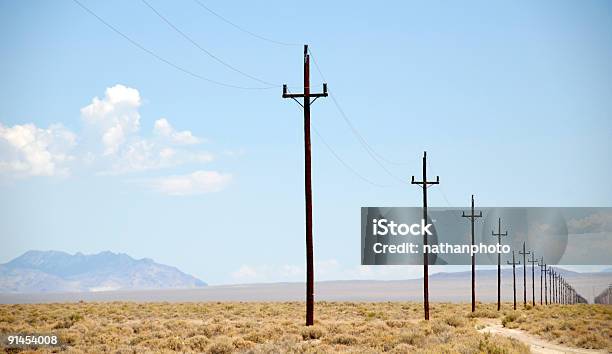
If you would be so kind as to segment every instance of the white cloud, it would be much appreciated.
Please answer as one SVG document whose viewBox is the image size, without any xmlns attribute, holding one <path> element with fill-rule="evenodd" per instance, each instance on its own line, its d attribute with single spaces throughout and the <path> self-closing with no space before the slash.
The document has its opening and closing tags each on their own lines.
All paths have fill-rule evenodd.
<svg viewBox="0 0 612 354">
<path fill-rule="evenodd" d="M 111 164 L 108 170 L 101 172 L 104 175 L 117 175 L 121 174 L 168 168 L 190 163 L 207 163 L 214 160 L 214 155 L 208 152 L 202 151 L 193 151 L 169 147 L 151 140 L 143 139 L 133 139 L 135 140 L 123 147 L 119 153 L 110 158 Z"/>
<path fill-rule="evenodd" d="M 212 153 L 202 150 L 196 145 L 204 140 L 195 136 L 188 130 L 176 130 L 166 118 L 157 119 L 146 135 L 141 133 L 141 116 L 139 110 L 142 104 L 141 95 L 137 89 L 118 84 L 106 89 L 103 97 L 94 97 L 88 105 L 82 107 L 80 111 L 83 123 L 83 133 L 79 141 L 79 151 L 72 153 L 78 137 L 58 123 L 45 129 L 32 124 L 5 126 L 0 123 L 0 173 L 22 177 L 68 175 L 68 162 L 73 161 L 69 167 L 78 166 L 97 171 L 97 175 L 114 175 L 168 168 L 188 164 L 199 165 L 213 161 L 214 157 Z M 214 172 L 199 171 L 189 175 L 161 178 L 153 181 L 152 187 L 166 194 L 175 195 L 195 194 L 213 192 L 224 188 L 231 179 L 231 175 Z"/>
<path fill-rule="evenodd" d="M 191 131 L 186 130 L 184 131 L 177 132 L 168 121 L 166 118 L 162 118 L 155 121 L 154 126 L 154 132 L 155 134 L 168 140 L 173 143 L 187 145 L 198 144 L 202 140 L 192 135 Z"/>
<path fill-rule="evenodd" d="M 0 172 L 16 176 L 45 176 L 68 175 L 68 169 L 63 165 L 74 158 L 69 153 L 76 143 L 76 135 L 59 124 L 53 125 L 46 129 L 42 129 L 33 124 L 17 125 L 6 127 L 0 123 Z"/>
<path fill-rule="evenodd" d="M 154 122 L 152 136 L 148 137 L 141 135 L 141 126 L 139 109 L 142 103 L 141 95 L 137 89 L 118 84 L 106 89 L 104 98 L 93 97 L 91 104 L 81 108 L 81 114 L 87 127 L 93 129 L 103 146 L 103 154 L 97 159 L 98 165 L 102 170 L 100 174 L 113 175 L 173 167 L 183 164 L 192 163 L 206 163 L 213 160 L 213 155 L 208 152 L 194 149 L 188 146 L 199 144 L 203 140 L 195 136 L 189 130 L 177 131 L 166 118 L 160 118 Z"/>
<path fill-rule="evenodd" d="M 118 84 L 105 90 L 105 98 L 94 97 L 91 104 L 86 106 L 81 109 L 81 114 L 85 122 L 95 127 L 100 130 L 104 147 L 104 154 L 109 155 L 117 153 L 122 144 L 126 142 L 128 135 L 137 132 L 140 126 L 140 115 L 138 110 L 141 104 L 141 98 L 138 90 Z"/>
<path fill-rule="evenodd" d="M 174 196 L 178 196 L 202 194 L 221 191 L 232 181 L 232 174 L 225 174 L 214 171 L 197 171 L 190 174 L 184 175 L 177 175 L 158 178 L 149 182 L 152 189 L 164 194 Z"/>
</svg>

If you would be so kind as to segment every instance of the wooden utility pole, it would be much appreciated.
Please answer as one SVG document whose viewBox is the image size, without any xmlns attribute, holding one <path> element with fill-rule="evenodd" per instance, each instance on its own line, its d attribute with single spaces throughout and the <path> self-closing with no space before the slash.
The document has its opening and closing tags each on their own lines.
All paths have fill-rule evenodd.
<svg viewBox="0 0 612 354">
<path fill-rule="evenodd" d="M 527 303 L 526 296 L 526 265 L 527 261 L 526 259 L 526 255 L 530 254 L 530 252 L 526 252 L 526 246 L 524 241 L 523 243 L 523 248 L 522 252 L 520 251 L 519 250 L 519 254 L 523 256 L 523 283 L 524 301 L 524 305 L 525 307 Z"/>
<path fill-rule="evenodd" d="M 556 295 L 555 295 L 557 304 L 558 303 L 561 304 L 560 290 L 560 286 L 561 276 L 559 273 L 556 273 L 556 280 L 555 278 L 556 285 L 555 289 Z"/>
<path fill-rule="evenodd" d="M 323 93 L 310 93 L 309 60 L 308 46 L 304 44 L 303 75 L 303 93 L 288 93 L 287 84 L 283 85 L 283 90 L 282 97 L 292 99 L 302 106 L 304 114 L 304 136 L 305 158 L 305 200 L 306 222 L 306 326 L 314 325 L 314 259 L 313 245 L 312 222 L 312 196 L 311 173 L 311 150 L 310 127 L 310 106 L 318 97 L 327 97 L 327 83 L 323 84 Z M 302 103 L 296 98 L 304 98 Z"/>
<path fill-rule="evenodd" d="M 532 306 L 536 307 L 535 306 L 535 264 L 539 262 L 539 260 L 537 259 L 535 259 L 535 255 L 532 251 L 531 255 L 532 259 L 527 261 L 530 263 L 531 263 L 532 273 Z"/>
<path fill-rule="evenodd" d="M 550 304 L 554 304 L 553 287 L 554 283 L 553 282 L 554 272 L 553 268 L 550 268 L 550 266 L 548 271 L 549 275 L 549 294 Z"/>
<path fill-rule="evenodd" d="M 543 273 L 545 270 L 545 265 L 543 261 L 543 255 L 538 263 L 538 265 L 540 269 L 540 305 L 543 305 Z"/>
<path fill-rule="evenodd" d="M 558 294 L 557 290 L 558 286 L 558 275 L 556 271 L 553 274 L 553 289 L 554 299 L 554 303 L 558 303 Z"/>
<path fill-rule="evenodd" d="M 551 268 L 550 271 L 549 275 L 550 277 L 549 282 L 550 280 L 550 299 L 551 304 L 553 304 L 555 303 L 554 290 L 554 281 L 555 273 L 553 268 Z"/>
<path fill-rule="evenodd" d="M 422 187 L 423 195 L 423 221 L 426 225 L 428 223 L 427 208 L 427 188 L 431 185 L 439 184 L 439 176 L 436 176 L 436 181 L 427 181 L 427 157 L 426 150 L 423 154 L 422 165 L 422 181 L 415 181 L 415 176 L 412 176 L 412 184 L 420 185 Z M 423 234 L 423 243 L 424 265 L 424 285 L 423 289 L 424 307 L 424 316 L 425 320 L 429 320 L 429 302 L 428 279 L 428 252 L 426 252 L 425 247 L 428 243 L 426 231 Z"/>
<path fill-rule="evenodd" d="M 474 208 L 474 195 L 472 195 L 471 200 L 471 211 L 469 215 L 466 215 L 465 212 L 462 212 L 462 217 L 470 218 L 471 224 L 471 243 L 472 247 L 474 246 L 475 236 L 475 230 L 474 228 L 475 218 L 479 218 L 482 217 L 482 213 L 480 210 L 476 215 Z M 471 294 L 472 298 L 471 307 L 471 311 L 475 313 L 476 306 L 475 283 L 475 254 L 472 254 L 471 260 L 472 264 L 471 273 Z"/>
<path fill-rule="evenodd" d="M 547 281 L 547 272 L 548 274 L 547 268 L 547 264 L 545 263 L 543 264 L 544 282 L 544 295 L 545 305 L 548 305 L 548 298 Z M 543 262 L 543 258 L 542 256 L 542 260 Z"/>
<path fill-rule="evenodd" d="M 566 304 L 567 304 L 567 284 L 565 283 L 565 279 L 563 279 L 563 303 Z"/>
<path fill-rule="evenodd" d="M 565 303 L 563 294 L 564 286 L 563 282 L 564 282 L 562 278 L 561 277 L 559 284 L 560 302 L 562 304 L 564 304 Z"/>
<path fill-rule="evenodd" d="M 556 272 L 555 271 L 554 280 L 555 303 L 560 303 L 558 288 L 559 288 L 559 283 L 560 277 L 558 273 Z"/>
<path fill-rule="evenodd" d="M 512 265 L 513 275 L 513 309 L 516 310 L 516 283 L 515 266 L 521 264 L 520 261 L 515 261 L 515 252 L 513 249 L 512 254 L 512 262 L 507 261 L 507 263 Z"/>
<path fill-rule="evenodd" d="M 562 279 L 561 286 L 561 291 L 562 297 L 561 295 L 562 303 L 562 304 L 566 304 L 567 303 L 566 294 L 566 284 L 564 279 Z"/>
<path fill-rule="evenodd" d="M 561 294 L 562 294 L 561 298 L 562 300 L 562 304 L 566 304 L 566 289 L 565 280 L 563 279 L 561 283 Z"/>
<path fill-rule="evenodd" d="M 500 311 L 501 307 L 501 253 L 498 253 L 498 257 L 497 280 L 497 310 Z M 498 239 L 498 244 L 501 245 L 501 237 L 503 236 L 507 236 L 507 232 L 501 232 L 501 218 L 498 218 L 498 231 L 496 234 L 493 230 L 492 232 L 492 236 L 496 236 Z"/>
</svg>

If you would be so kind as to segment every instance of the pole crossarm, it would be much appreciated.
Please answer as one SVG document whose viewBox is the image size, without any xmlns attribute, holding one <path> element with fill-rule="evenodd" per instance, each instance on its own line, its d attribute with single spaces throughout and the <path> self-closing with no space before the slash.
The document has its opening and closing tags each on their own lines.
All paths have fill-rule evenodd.
<svg viewBox="0 0 612 354">
<path fill-rule="evenodd" d="M 500 241 L 502 236 L 506 236 L 508 235 L 507 231 L 506 231 L 502 233 L 501 230 L 501 218 L 498 218 L 498 231 L 496 234 L 494 230 L 492 230 L 492 236 L 497 236 Z"/>
<path fill-rule="evenodd" d="M 287 84 L 283 84 L 283 90 L 282 97 L 285 98 L 305 98 L 309 97 L 314 98 L 324 97 L 328 97 L 328 90 L 327 83 L 323 83 L 323 92 L 319 93 L 289 93 L 288 89 Z M 314 102 L 314 100 L 310 102 L 310 103 Z"/>
<path fill-rule="evenodd" d="M 462 217 L 464 217 L 472 219 L 472 220 L 476 218 L 482 217 L 482 211 L 478 211 L 478 214 L 475 214 L 474 205 L 474 195 L 472 195 L 471 202 L 471 211 L 469 215 L 464 212 L 466 211 L 462 211 Z M 439 184 L 439 179 L 438 182 Z"/>
<path fill-rule="evenodd" d="M 439 184 L 439 176 L 436 176 L 436 180 L 434 181 L 424 181 L 426 182 L 420 181 L 415 181 L 415 176 L 412 176 L 411 184 L 421 185 L 425 185 L 425 187 L 429 187 L 431 185 Z"/>
</svg>

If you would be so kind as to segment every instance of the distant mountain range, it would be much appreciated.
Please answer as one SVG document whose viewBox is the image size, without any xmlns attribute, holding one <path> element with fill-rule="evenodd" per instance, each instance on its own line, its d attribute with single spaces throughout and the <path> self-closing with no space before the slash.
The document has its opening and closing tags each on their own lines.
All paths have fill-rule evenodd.
<svg viewBox="0 0 612 354">
<path fill-rule="evenodd" d="M 0 264 L 0 293 L 66 292 L 89 292 L 113 290 L 159 289 L 196 288 L 206 286 L 206 283 L 173 267 L 156 263 L 151 259 L 145 258 L 137 260 L 125 254 L 106 251 L 97 254 L 87 255 L 81 253 L 71 254 L 58 251 L 29 251 L 5 264 Z"/>
</svg>

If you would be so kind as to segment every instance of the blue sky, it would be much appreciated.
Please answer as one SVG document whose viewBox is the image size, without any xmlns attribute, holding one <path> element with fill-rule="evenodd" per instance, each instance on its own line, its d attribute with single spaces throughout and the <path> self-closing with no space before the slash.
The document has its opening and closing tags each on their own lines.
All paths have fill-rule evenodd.
<svg viewBox="0 0 612 354">
<path fill-rule="evenodd" d="M 289 280 L 302 279 L 304 257 L 302 113 L 296 103 L 281 98 L 281 89 L 241 90 L 219 86 L 191 77 L 139 50 L 71 1 L 0 1 L 0 123 L 1 263 L 33 248 L 89 253 L 110 250 L 173 265 L 210 283 Z M 386 166 L 394 175 L 408 180 L 420 171 L 421 152 L 427 149 L 433 172 L 441 176 L 441 185 L 431 189 L 431 206 L 467 206 L 473 192 L 479 206 L 611 206 L 612 96 L 612 4 L 607 1 L 519 1 L 417 2 L 361 3 L 311 1 L 307 7 L 286 1 L 240 2 L 202 1 L 205 5 L 246 29 L 278 41 L 309 44 L 332 93 L 362 136 L 386 159 L 407 164 Z M 342 160 L 368 179 L 390 187 L 380 188 L 363 182 L 338 162 L 317 137 L 313 137 L 313 173 L 315 253 L 321 278 L 404 277 L 419 273 L 415 268 L 359 268 L 359 215 L 361 206 L 419 206 L 420 191 L 389 176 L 366 152 L 341 117 L 331 98 L 318 100 L 313 107 L 313 124 Z M 171 2 L 148 0 L 157 10 L 211 53 L 252 76 L 293 86 L 301 84 L 302 46 L 281 46 L 254 38 L 220 20 L 190 0 Z M 241 86 L 262 86 L 257 82 L 225 68 L 176 33 L 141 1 L 81 2 L 132 39 L 168 60 L 210 79 Z M 323 81 L 313 66 L 313 86 Z"/>
</svg>

